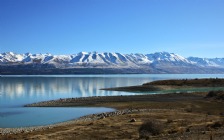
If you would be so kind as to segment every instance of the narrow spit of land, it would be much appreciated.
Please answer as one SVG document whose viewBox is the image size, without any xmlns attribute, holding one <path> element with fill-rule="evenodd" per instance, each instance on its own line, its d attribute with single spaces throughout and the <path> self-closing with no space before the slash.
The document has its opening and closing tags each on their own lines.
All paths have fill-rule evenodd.
<svg viewBox="0 0 224 140">
<path fill-rule="evenodd" d="M 54 125 L 46 129 L 40 129 L 28 131 L 19 131 L 19 133 L 4 134 L 0 135 L 0 139 L 148 139 L 210 139 L 224 139 L 224 91 L 206 91 L 208 92 L 186 93 L 158 94 L 150 95 L 119 96 L 103 97 L 96 97 L 76 98 L 62 99 L 51 101 L 43 102 L 27 105 L 27 106 L 32 107 L 36 106 L 41 107 L 58 107 L 65 106 L 69 107 L 80 106 L 95 106 L 112 107 L 118 110 L 114 112 L 97 114 L 90 115 L 79 119 L 79 121 L 72 121 L 58 125 Z M 157 81 L 141 85 L 141 88 L 145 86 L 149 86 L 153 88 L 169 89 L 187 87 L 191 88 L 194 87 L 224 87 L 224 79 L 196 79 L 188 80 L 184 79 L 182 80 L 171 80 Z M 122 91 L 142 91 L 138 88 L 137 90 L 129 87 L 121 87 Z"/>
<path fill-rule="evenodd" d="M 154 82 L 144 83 L 143 85 L 124 87 L 120 87 L 108 88 L 100 89 L 103 90 L 119 91 L 136 92 L 141 92 L 156 91 L 171 90 L 186 89 L 197 88 L 220 87 L 224 87 L 224 79 L 220 79 L 216 78 L 217 79 L 212 78 L 208 79 L 207 78 L 203 79 L 199 79 L 195 78 L 197 79 L 187 79 L 175 80 L 177 79 L 166 80 L 152 81 Z"/>
<path fill-rule="evenodd" d="M 199 94 L 191 93 L 181 93 L 177 94 L 160 94 L 162 95 L 155 94 L 149 95 L 151 94 L 143 95 L 139 95 L 119 96 L 102 96 L 92 97 L 72 98 L 62 99 L 56 100 L 46 101 L 30 104 L 24 106 L 26 107 L 67 107 L 86 106 L 101 106 L 104 104 L 111 104 L 135 102 L 170 102 L 179 101 L 198 100 L 202 99 L 202 96 L 198 93 Z M 117 108 L 116 105 L 112 105 L 111 107 L 113 107 Z"/>
</svg>

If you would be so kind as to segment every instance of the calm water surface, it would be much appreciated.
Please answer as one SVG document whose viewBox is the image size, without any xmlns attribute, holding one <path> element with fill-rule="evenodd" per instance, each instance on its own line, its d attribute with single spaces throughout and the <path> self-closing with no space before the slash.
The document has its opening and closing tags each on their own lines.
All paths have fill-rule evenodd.
<svg viewBox="0 0 224 140">
<path fill-rule="evenodd" d="M 170 79 L 197 78 L 224 78 L 224 75 L 218 74 L 211 75 L 179 74 L 155 74 L 147 75 L 144 74 L 140 75 L 76 75 L 72 75 L 66 76 L 62 75 L 44 76 L 6 76 L 0 77 L 0 127 L 4 128 L 9 127 L 18 127 L 31 126 L 44 125 L 56 123 L 66 121 L 90 114 L 104 112 L 113 111 L 113 109 L 107 108 L 84 107 L 62 108 L 28 108 L 22 107 L 26 104 L 42 101 L 63 98 L 77 97 L 100 96 L 128 95 L 141 94 L 141 93 L 118 92 L 112 91 L 104 91 L 98 89 L 105 88 L 123 86 L 128 86 L 139 85 L 148 82 L 156 80 Z"/>
</svg>

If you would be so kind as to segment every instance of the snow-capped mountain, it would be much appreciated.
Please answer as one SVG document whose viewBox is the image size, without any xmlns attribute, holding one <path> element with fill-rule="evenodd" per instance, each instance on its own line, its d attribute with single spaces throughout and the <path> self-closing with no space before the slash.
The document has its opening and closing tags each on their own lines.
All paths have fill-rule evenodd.
<svg viewBox="0 0 224 140">
<path fill-rule="evenodd" d="M 187 63 L 191 63 L 188 60 L 183 57 L 176 54 L 164 52 L 144 55 L 145 54 L 128 54 L 114 53 L 106 52 L 102 53 L 92 52 L 88 53 L 84 52 L 81 52 L 77 54 L 67 55 L 62 55 L 40 54 L 32 54 L 28 53 L 24 54 L 18 54 L 11 52 L 7 52 L 9 53 L 4 53 L 0 54 L 0 63 L 3 64 L 34 64 L 32 63 L 39 64 L 51 64 L 56 66 L 57 67 L 61 65 L 65 66 L 66 67 L 92 67 L 90 66 L 99 67 L 105 66 L 108 67 L 138 67 L 142 65 L 149 65 L 155 63 L 155 64 L 160 63 L 166 63 L 170 62 L 178 64 L 183 63 L 183 64 Z"/>
<path fill-rule="evenodd" d="M 119 71 L 123 69 L 130 69 L 134 70 L 133 73 L 140 70 L 144 73 L 190 73 L 199 72 L 206 73 L 210 68 L 213 72 L 218 69 L 219 73 L 224 73 L 223 69 L 224 67 L 224 58 L 203 58 L 193 57 L 185 58 L 177 54 L 165 52 L 158 52 L 150 54 L 126 54 L 106 52 L 101 53 L 93 52 L 81 52 L 77 54 L 67 55 L 54 55 L 46 53 L 47 54 L 34 54 L 28 53 L 22 54 L 18 54 L 11 52 L 5 53 L 0 53 L 0 72 L 3 73 L 6 71 L 10 71 L 10 68 L 19 69 L 24 70 L 24 69 L 28 70 L 32 69 L 36 71 L 38 70 L 40 71 L 44 69 L 69 69 L 88 68 L 109 69 L 112 71 L 115 69 L 120 69 Z M 126 73 L 123 70 L 122 73 Z M 88 72 L 91 73 L 91 70 Z"/>
<path fill-rule="evenodd" d="M 209 67 L 207 66 L 212 67 L 224 67 L 224 58 L 205 58 L 193 57 L 189 57 L 188 60 L 192 63 L 196 65 L 204 67 Z"/>
<path fill-rule="evenodd" d="M 175 66 L 183 66 L 191 64 L 189 65 L 193 64 L 185 58 L 177 54 L 165 52 L 158 52 L 151 54 L 149 54 L 145 55 L 149 58 L 148 59 L 153 61 L 154 65 L 157 64 L 157 65 L 159 64 Z"/>
</svg>

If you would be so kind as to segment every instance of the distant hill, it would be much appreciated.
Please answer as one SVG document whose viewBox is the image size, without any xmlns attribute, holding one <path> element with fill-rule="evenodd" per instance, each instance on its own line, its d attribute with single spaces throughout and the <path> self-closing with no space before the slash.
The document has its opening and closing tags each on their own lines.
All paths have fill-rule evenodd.
<svg viewBox="0 0 224 140">
<path fill-rule="evenodd" d="M 165 52 L 159 52 L 148 54 L 126 54 L 106 52 L 101 53 L 93 52 L 81 52 L 77 54 L 67 55 L 38 54 L 24 53 L 26 54 L 18 54 L 11 52 L 5 53 L 0 53 L 0 74 L 4 75 L 5 74 L 113 74 L 136 73 L 200 73 L 224 73 L 224 58 L 208 58 L 190 57 L 186 58 L 177 54 Z"/>
</svg>

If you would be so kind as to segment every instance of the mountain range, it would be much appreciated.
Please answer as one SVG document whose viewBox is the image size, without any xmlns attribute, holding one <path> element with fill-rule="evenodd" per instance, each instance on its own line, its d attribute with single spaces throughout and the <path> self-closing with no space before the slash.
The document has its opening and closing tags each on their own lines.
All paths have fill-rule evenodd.
<svg viewBox="0 0 224 140">
<path fill-rule="evenodd" d="M 148 54 L 126 54 L 106 52 L 101 53 L 95 52 L 81 52 L 77 54 L 67 55 L 53 55 L 48 53 L 44 54 L 30 54 L 32 53 L 19 54 L 11 52 L 5 53 L 0 53 L 0 75 L 9 74 L 96 74 L 133 73 L 224 73 L 224 58 L 208 58 L 190 57 L 186 58 L 180 55 L 172 53 L 164 52 L 159 52 Z"/>
</svg>

